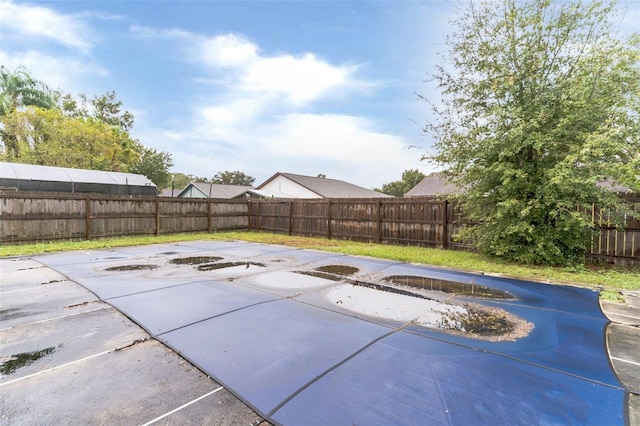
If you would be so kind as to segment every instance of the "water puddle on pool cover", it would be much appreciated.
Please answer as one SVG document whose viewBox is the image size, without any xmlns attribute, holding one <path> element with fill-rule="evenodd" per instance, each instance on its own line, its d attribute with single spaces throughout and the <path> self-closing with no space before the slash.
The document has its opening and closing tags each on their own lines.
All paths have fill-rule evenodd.
<svg viewBox="0 0 640 426">
<path fill-rule="evenodd" d="M 343 265 L 328 265 L 315 268 L 316 271 L 345 276 L 349 276 L 359 272 L 359 268 L 351 266 Z"/>
<path fill-rule="evenodd" d="M 514 297 L 508 292 L 491 288 L 486 286 L 477 285 L 473 283 L 465 283 L 420 276 L 400 275 L 395 276 L 389 276 L 384 278 L 385 281 L 399 285 L 411 287 L 423 290 L 444 292 L 449 293 L 453 293 L 457 295 L 496 299 L 509 299 Z"/>
<path fill-rule="evenodd" d="M 333 264 L 326 269 L 320 268 L 310 272 L 298 271 L 296 272 L 346 283 L 326 290 L 325 294 L 327 299 L 338 308 L 372 317 L 403 322 L 411 322 L 417 325 L 432 328 L 476 338 L 492 340 L 513 340 L 528 335 L 533 328 L 532 324 L 500 308 L 486 306 L 476 303 L 457 303 L 453 301 L 439 301 L 437 297 L 429 297 L 429 292 L 442 292 L 482 299 L 509 299 L 514 297 L 507 292 L 471 283 L 464 283 L 426 277 L 402 275 L 385 277 L 379 282 L 348 278 L 338 275 Z M 347 270 L 351 273 L 358 272 L 356 267 L 355 271 Z"/>
</svg>

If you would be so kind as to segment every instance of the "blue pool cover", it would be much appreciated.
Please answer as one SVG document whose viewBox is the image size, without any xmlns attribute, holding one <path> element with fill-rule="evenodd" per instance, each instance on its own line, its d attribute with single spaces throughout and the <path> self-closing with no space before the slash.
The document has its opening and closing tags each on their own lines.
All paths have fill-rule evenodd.
<svg viewBox="0 0 640 426">
<path fill-rule="evenodd" d="M 597 291 L 463 273 L 407 264 L 241 242 L 196 242 L 101 251 L 37 256 L 38 261 L 68 276 L 129 316 L 155 337 L 183 355 L 274 424 L 293 425 L 305 424 L 384 425 L 446 424 L 454 425 L 487 424 L 623 425 L 627 421 L 625 403 L 627 392 L 611 368 L 604 338 L 608 321 L 599 308 Z M 329 264 L 352 265 L 360 270 L 358 278 L 403 275 L 427 277 L 485 286 L 511 293 L 512 299 L 475 299 L 471 302 L 502 309 L 535 325 L 527 336 L 514 340 L 494 341 L 473 338 L 436 329 L 353 314 L 319 301 L 321 287 L 338 285 L 333 281 L 315 279 L 322 285 L 306 287 L 296 281 L 310 278 L 292 272 Z M 207 271 L 197 271 L 197 265 L 173 265 L 168 260 L 190 256 L 218 256 L 239 266 Z M 271 276 L 276 281 L 270 286 L 261 285 Z M 127 270 L 126 265 L 139 265 L 139 269 Z M 111 267 L 124 266 L 120 271 Z"/>
</svg>

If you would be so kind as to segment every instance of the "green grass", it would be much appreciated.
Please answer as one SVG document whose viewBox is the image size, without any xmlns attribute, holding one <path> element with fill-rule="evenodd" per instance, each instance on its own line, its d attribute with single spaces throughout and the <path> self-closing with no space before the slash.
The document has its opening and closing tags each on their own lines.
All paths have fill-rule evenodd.
<svg viewBox="0 0 640 426">
<path fill-rule="evenodd" d="M 474 253 L 459 251 L 388 245 L 292 236 L 277 234 L 249 232 L 222 232 L 209 234 L 202 233 L 104 239 L 85 241 L 70 241 L 4 246 L 0 247 L 0 257 L 6 256 L 29 255 L 50 252 L 112 248 L 116 247 L 197 240 L 239 240 L 320 250 L 331 252 L 371 257 L 451 268 L 459 270 L 559 284 L 573 285 L 595 289 L 603 289 L 602 297 L 615 301 L 620 301 L 620 291 L 629 290 L 640 290 L 640 268 L 629 268 L 591 265 L 583 268 L 563 268 L 531 266 L 505 262 Z"/>
</svg>

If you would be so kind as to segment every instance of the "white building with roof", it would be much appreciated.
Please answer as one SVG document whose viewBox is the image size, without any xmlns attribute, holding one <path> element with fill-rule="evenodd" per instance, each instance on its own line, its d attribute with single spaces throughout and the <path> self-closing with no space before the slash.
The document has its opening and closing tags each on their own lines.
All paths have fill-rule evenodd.
<svg viewBox="0 0 640 426">
<path fill-rule="evenodd" d="M 145 176 L 137 174 L 46 166 L 16 163 L 0 162 L 0 190 L 5 191 L 74 193 L 92 193 L 116 195 L 157 196 L 157 186 Z"/>
</svg>

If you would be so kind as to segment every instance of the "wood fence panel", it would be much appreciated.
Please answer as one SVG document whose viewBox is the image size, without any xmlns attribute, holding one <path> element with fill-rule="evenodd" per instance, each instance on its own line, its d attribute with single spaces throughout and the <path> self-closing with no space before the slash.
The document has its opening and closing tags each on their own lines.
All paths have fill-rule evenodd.
<svg viewBox="0 0 640 426">
<path fill-rule="evenodd" d="M 76 197 L 65 199 L 60 199 L 53 197 L 31 196 L 27 194 L 17 194 L 13 197 L 0 199 L 0 241 L 10 243 L 63 239 L 76 239 L 85 237 L 85 202 L 83 197 Z"/>
<path fill-rule="evenodd" d="M 399 199 L 395 200 L 386 200 L 381 203 L 381 219 L 383 230 L 381 239 L 386 242 L 394 244 L 405 244 L 423 246 L 442 246 L 443 238 L 443 224 L 444 202 L 436 201 L 429 199 L 414 199 L 408 200 Z"/>
<path fill-rule="evenodd" d="M 207 199 L 190 199 L 179 199 L 161 200 L 159 204 L 159 214 L 160 220 L 159 233 L 199 232 L 207 231 L 209 227 L 208 216 L 208 206 Z"/>
<path fill-rule="evenodd" d="M 250 229 L 267 231 L 289 233 L 289 201 L 274 201 L 272 200 L 259 202 L 250 200 L 250 216 L 251 218 Z"/>
<path fill-rule="evenodd" d="M 292 234 L 296 235 L 313 236 L 321 236 L 326 237 L 328 232 L 328 224 L 327 220 L 328 208 L 328 203 L 324 200 L 297 200 L 300 202 L 294 201 L 288 201 L 286 205 L 286 210 L 283 210 L 291 222 L 283 222 L 283 227 L 290 230 Z"/>
<path fill-rule="evenodd" d="M 365 200 L 332 200 L 330 215 L 331 236 L 342 239 L 371 242 L 377 240 L 377 201 Z"/>
<path fill-rule="evenodd" d="M 154 198 L 130 198 L 92 199 L 88 198 L 90 213 L 90 237 L 110 237 L 126 235 L 146 235 L 155 233 L 156 207 Z"/>
<path fill-rule="evenodd" d="M 245 229 L 249 227 L 248 215 L 249 207 L 248 203 L 244 200 L 234 201 L 236 200 L 212 200 L 210 204 L 210 231 Z"/>
<path fill-rule="evenodd" d="M 625 215 L 623 219 L 624 223 L 622 227 L 617 227 L 613 226 L 610 212 L 592 206 L 588 213 L 590 213 L 593 222 L 599 230 L 594 236 L 591 249 L 587 256 L 597 261 L 608 263 L 613 262 L 620 265 L 640 265 L 640 219 Z M 629 195 L 628 200 L 636 211 L 640 211 L 640 199 Z"/>
</svg>

